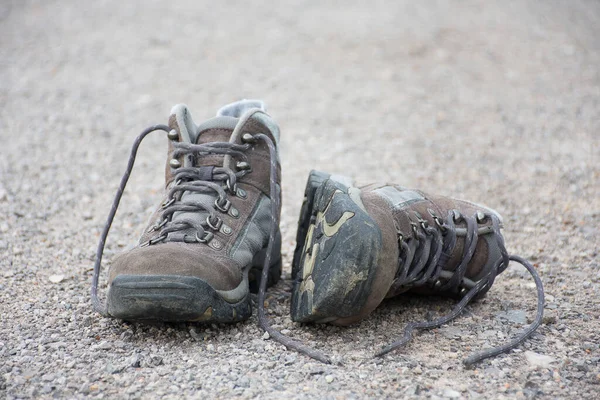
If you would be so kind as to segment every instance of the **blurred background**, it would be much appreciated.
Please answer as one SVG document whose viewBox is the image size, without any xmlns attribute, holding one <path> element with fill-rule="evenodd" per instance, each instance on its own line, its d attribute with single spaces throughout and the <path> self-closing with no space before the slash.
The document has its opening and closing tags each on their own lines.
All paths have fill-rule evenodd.
<svg viewBox="0 0 600 400">
<path fill-rule="evenodd" d="M 263 98 L 282 127 L 282 139 L 286 205 L 296 211 L 304 177 L 312 167 L 347 172 L 362 181 L 385 180 L 479 198 L 507 182 L 507 173 L 530 171 L 541 182 L 550 168 L 560 168 L 560 157 L 576 154 L 583 175 L 598 150 L 598 50 L 600 46 L 600 5 L 595 1 L 516 1 L 348 2 L 174 2 L 158 1 L 128 2 L 96 1 L 83 4 L 73 1 L 3 1 L 0 7 L 1 52 L 0 113 L 6 138 L 28 137 L 28 158 L 51 168 L 84 163 L 78 169 L 65 166 L 73 178 L 89 179 L 101 175 L 103 188 L 92 197 L 112 192 L 125 161 L 125 154 L 135 134 L 147 125 L 165 122 L 172 104 L 188 103 L 197 122 L 212 116 L 220 105 L 242 98 Z M 147 174 L 140 180 L 160 189 L 163 149 L 143 152 L 140 162 Z M 158 137 L 146 150 L 164 146 Z M 8 172 L 15 164 L 5 158 L 4 169 Z M 544 182 L 552 193 L 559 182 Z M 70 184 L 58 181 L 60 188 Z"/>
<path fill-rule="evenodd" d="M 308 173 L 313 168 L 355 176 L 361 184 L 382 180 L 486 204 L 504 214 L 508 250 L 532 258 L 544 279 L 557 319 L 571 334 L 549 327 L 531 344 L 561 360 L 586 353 L 577 343 L 597 336 L 592 326 L 599 319 L 600 175 L 600 2 L 592 0 L 508 1 L 263 1 L 145 1 L 0 0 L 0 266 L 5 278 L 0 288 L 5 350 L 22 336 L 9 321 L 31 321 L 27 333 L 56 328 L 62 337 L 77 337 L 83 327 L 57 328 L 53 304 L 63 301 L 79 304 L 78 312 L 85 318 L 100 319 L 88 310 L 88 285 L 95 246 L 135 136 L 148 125 L 166 123 L 171 106 L 186 102 L 197 123 L 214 115 L 221 105 L 243 98 L 265 99 L 270 113 L 280 124 L 284 198 L 282 220 L 286 278 L 294 245 L 296 222 Z M 167 140 L 158 134 L 145 140 L 107 247 L 107 270 L 112 254 L 136 240 L 161 193 Z M 362 339 L 384 320 L 389 327 L 368 343 L 388 342 L 408 320 L 418 319 L 420 303 L 392 303 L 350 333 Z M 497 283 L 477 313 L 490 315 L 507 298 L 532 311 L 534 295 L 520 271 L 512 268 Z M 588 368 L 579 381 L 568 368 L 546 393 L 567 397 L 565 382 L 573 380 L 574 393 L 591 393 L 584 388 L 600 371 Z M 340 353 L 365 357 L 369 347 L 337 342 L 317 329 L 314 340 Z M 471 376 L 468 384 L 495 398 L 504 383 L 485 384 Z M 120 324 L 93 324 L 99 337 L 120 336 Z M 275 318 L 285 318 L 290 299 L 285 295 L 270 307 Z M 444 371 L 440 375 L 420 377 L 430 384 L 463 376 Z M 11 376 L 17 389 L 29 394 L 37 384 Z M 526 381 L 508 377 L 512 396 L 524 387 Z M 48 284 L 47 276 L 60 274 L 66 279 L 60 286 Z M 12 357 L 5 365 L 39 365 Z M 347 373 L 338 379 L 352 387 L 357 378 Z M 32 318 L 27 303 L 45 311 Z M 258 334 L 250 323 L 242 334 Z M 385 381 L 374 366 L 369 375 Z M 285 281 L 275 291 L 290 293 Z M 93 352 L 82 358 L 103 359 Z M 293 334 L 307 329 L 293 325 Z M 411 356 L 421 357 L 416 345 Z M 562 314 L 561 304 L 570 305 Z"/>
</svg>

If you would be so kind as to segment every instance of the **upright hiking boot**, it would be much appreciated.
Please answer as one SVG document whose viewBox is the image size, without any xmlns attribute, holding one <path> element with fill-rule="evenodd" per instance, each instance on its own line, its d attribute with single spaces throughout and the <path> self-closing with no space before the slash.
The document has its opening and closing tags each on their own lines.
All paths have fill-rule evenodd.
<svg viewBox="0 0 600 400">
<path fill-rule="evenodd" d="M 92 295 L 96 309 L 112 317 L 129 320 L 233 322 L 248 319 L 252 312 L 250 292 L 257 292 L 264 261 L 268 260 L 267 286 L 276 283 L 281 275 L 281 238 L 278 227 L 280 208 L 280 166 L 276 148 L 279 138 L 279 128 L 267 113 L 263 101 L 244 100 L 222 107 L 215 117 L 199 125 L 195 124 L 187 107 L 179 104 L 173 108 L 168 124 L 151 127 L 139 136 L 132 151 L 132 155 L 100 243 L 95 267 Z M 154 130 L 166 131 L 169 140 L 164 196 L 135 247 L 118 255 L 112 263 L 109 273 L 106 307 L 97 298 L 98 277 L 104 242 L 132 167 L 137 147 L 144 137 Z"/>
<path fill-rule="evenodd" d="M 407 292 L 453 296 L 463 300 L 450 316 L 431 323 L 412 324 L 411 328 L 429 328 L 440 325 L 457 316 L 472 298 L 482 296 L 490 289 L 496 276 L 507 268 L 510 260 L 521 262 L 535 277 L 543 309 L 543 292 L 539 278 L 529 263 L 519 257 L 508 255 L 500 232 L 501 218 L 497 212 L 482 205 L 446 197 L 427 194 L 419 190 L 408 189 L 392 184 L 371 185 L 358 189 L 349 178 L 312 171 L 308 179 L 297 231 L 297 244 L 292 265 L 293 291 L 291 305 L 292 320 L 299 322 L 312 322 L 348 325 L 364 319 L 386 298 Z M 541 313 L 538 296 L 538 316 L 541 321 Z"/>
</svg>

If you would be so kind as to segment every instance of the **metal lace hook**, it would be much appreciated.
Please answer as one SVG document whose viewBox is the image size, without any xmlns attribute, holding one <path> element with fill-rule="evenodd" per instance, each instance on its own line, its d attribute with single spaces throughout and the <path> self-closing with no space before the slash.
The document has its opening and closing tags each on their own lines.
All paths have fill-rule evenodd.
<svg viewBox="0 0 600 400">
<path fill-rule="evenodd" d="M 98 297 L 98 287 L 101 264 L 105 243 L 118 208 L 122 196 L 132 171 L 139 146 L 145 137 L 150 133 L 156 131 L 163 131 L 169 133 L 170 129 L 167 125 L 154 125 L 141 132 L 136 138 L 132 146 L 126 170 L 121 180 L 110 210 L 107 220 L 105 224 L 97 247 L 92 280 L 91 291 L 91 299 L 94 310 L 104 316 L 108 316 L 108 311 L 106 305 L 101 302 Z"/>
</svg>

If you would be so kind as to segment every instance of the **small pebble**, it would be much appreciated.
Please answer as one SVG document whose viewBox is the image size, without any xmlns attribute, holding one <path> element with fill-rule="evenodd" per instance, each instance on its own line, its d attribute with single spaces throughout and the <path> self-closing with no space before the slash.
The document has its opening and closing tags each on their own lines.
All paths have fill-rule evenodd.
<svg viewBox="0 0 600 400">
<path fill-rule="evenodd" d="M 551 366 L 556 360 L 554 357 L 549 356 L 533 352 L 534 351 L 525 351 L 524 354 L 526 359 L 531 366 L 545 368 L 550 368 Z"/>
<path fill-rule="evenodd" d="M 443 390 L 443 396 L 447 398 L 460 398 L 461 396 L 460 392 L 454 390 L 449 388 L 447 388 Z"/>
<path fill-rule="evenodd" d="M 62 282 L 65 278 L 65 276 L 63 275 L 52 275 L 48 277 L 49 281 L 56 284 Z"/>
<path fill-rule="evenodd" d="M 134 336 L 133 332 L 131 330 L 127 330 L 123 332 L 122 332 L 120 336 L 120 339 L 124 341 L 126 341 L 130 339 Z"/>
<path fill-rule="evenodd" d="M 150 357 L 149 364 L 153 366 L 159 366 L 163 364 L 163 359 L 161 356 L 155 355 L 151 355 Z"/>
<path fill-rule="evenodd" d="M 135 368 L 139 368 L 141 364 L 141 359 L 142 359 L 140 354 L 135 354 L 129 358 L 128 362 L 131 367 Z"/>
</svg>

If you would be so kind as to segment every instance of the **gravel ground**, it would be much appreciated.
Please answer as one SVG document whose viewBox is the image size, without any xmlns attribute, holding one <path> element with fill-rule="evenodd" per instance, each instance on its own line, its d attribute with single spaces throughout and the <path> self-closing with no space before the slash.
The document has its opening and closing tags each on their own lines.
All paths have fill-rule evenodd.
<svg viewBox="0 0 600 400">
<path fill-rule="evenodd" d="M 600 387 L 600 245 L 600 4 L 596 1 L 350 1 L 342 2 L 299 1 L 275 7 L 247 2 L 163 1 L 4 1 L 0 2 L 0 114 L 2 146 L 0 168 L 0 398 L 359 398 L 596 398 Z M 197 120 L 207 119 L 223 104 L 243 98 L 264 98 L 282 127 L 284 280 L 268 293 L 268 308 L 275 326 L 344 362 L 342 366 L 322 365 L 264 338 L 255 319 L 234 325 L 143 325 L 102 318 L 91 311 L 89 288 L 95 247 L 135 135 L 150 124 L 165 123 L 172 104 L 186 102 Z M 465 370 L 460 360 L 475 350 L 497 344 L 517 333 L 535 314 L 535 293 L 531 279 L 516 265 L 500 276 L 486 298 L 469 306 L 464 316 L 444 327 L 420 334 L 406 348 L 374 361 L 369 355 L 398 336 L 406 323 L 449 311 L 454 301 L 440 298 L 403 297 L 387 301 L 370 318 L 350 328 L 293 324 L 288 315 L 291 285 L 289 279 L 296 223 L 307 173 L 313 168 L 356 176 L 360 183 L 385 180 L 487 204 L 503 213 L 508 251 L 528 257 L 536 266 L 546 286 L 546 315 L 543 326 L 519 349 Z M 112 255 L 137 238 L 161 190 L 167 140 L 159 134 L 145 141 L 108 244 L 106 272 Z"/>
</svg>

